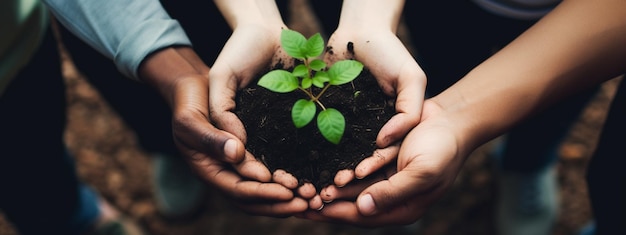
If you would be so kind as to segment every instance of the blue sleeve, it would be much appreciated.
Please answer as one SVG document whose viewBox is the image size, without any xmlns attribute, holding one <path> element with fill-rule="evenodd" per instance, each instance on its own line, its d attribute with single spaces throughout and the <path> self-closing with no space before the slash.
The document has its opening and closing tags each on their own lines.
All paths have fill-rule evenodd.
<svg viewBox="0 0 626 235">
<path fill-rule="evenodd" d="M 121 73 L 136 80 L 138 67 L 146 56 L 155 51 L 173 45 L 192 45 L 179 23 L 167 14 L 158 0 L 44 0 L 44 2 L 59 21 L 73 33 L 105 56 L 113 60 Z"/>
</svg>

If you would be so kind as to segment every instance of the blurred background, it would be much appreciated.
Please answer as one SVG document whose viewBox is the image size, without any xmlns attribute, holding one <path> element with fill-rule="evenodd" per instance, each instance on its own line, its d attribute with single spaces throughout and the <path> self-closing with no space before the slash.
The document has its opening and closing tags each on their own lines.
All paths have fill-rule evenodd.
<svg viewBox="0 0 626 235">
<path fill-rule="evenodd" d="M 129 215 L 145 227 L 148 232 L 155 235 L 178 234 L 188 235 L 203 234 L 270 234 L 274 235 L 283 234 L 416 234 L 493 234 L 494 183 L 490 151 L 497 139 L 476 150 L 466 163 L 450 191 L 417 223 L 409 227 L 394 227 L 375 229 L 364 229 L 343 225 L 319 223 L 293 218 L 281 219 L 247 215 L 231 205 L 228 200 L 216 193 L 210 195 L 204 204 L 202 214 L 192 220 L 172 222 L 160 217 L 156 211 L 152 191 L 150 158 L 138 145 L 135 135 L 101 97 L 98 93 L 73 66 L 71 55 L 62 52 L 64 76 L 67 84 L 68 114 L 68 127 L 65 137 L 70 150 L 75 156 L 80 177 L 95 188 L 119 210 Z M 584 111 L 561 147 L 558 169 L 558 180 L 560 184 L 560 215 L 554 234 L 563 235 L 572 234 L 592 218 L 585 181 L 585 168 L 604 120 L 607 108 L 615 91 L 615 85 L 619 82 L 615 79 L 605 83 L 599 93 Z M 316 19 L 308 7 L 307 0 L 291 0 L 291 9 L 296 17 L 290 24 L 291 28 L 308 35 L 319 31 Z M 13 235 L 17 234 L 0 213 L 0 235 Z M 410 36 L 401 28 L 399 34 L 404 41 Z"/>
</svg>

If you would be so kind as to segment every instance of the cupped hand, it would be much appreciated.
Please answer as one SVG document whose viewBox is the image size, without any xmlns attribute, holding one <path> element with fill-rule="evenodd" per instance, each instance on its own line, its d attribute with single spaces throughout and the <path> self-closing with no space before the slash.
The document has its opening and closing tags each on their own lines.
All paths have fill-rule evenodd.
<svg viewBox="0 0 626 235">
<path fill-rule="evenodd" d="M 363 160 L 354 170 L 339 171 L 334 180 L 335 185 L 343 186 L 355 178 L 363 178 L 395 160 L 398 152 L 397 144 L 419 122 L 425 94 L 426 76 L 411 54 L 399 38 L 391 30 L 363 30 L 359 31 L 344 27 L 340 27 L 331 36 L 328 43 L 329 46 L 324 58 L 328 64 L 345 59 L 355 59 L 363 63 L 376 79 L 383 92 L 390 97 L 395 97 L 395 107 L 396 113 L 379 131 L 376 141 L 378 148 L 373 155 Z"/>
<path fill-rule="evenodd" d="M 288 68 L 293 65 L 293 60 L 281 49 L 280 38 L 282 30 L 288 28 L 284 25 L 242 24 L 238 25 L 222 50 L 209 74 L 209 114 L 216 127 L 233 135 L 245 145 L 247 138 L 246 132 L 241 121 L 234 112 L 236 107 L 235 99 L 237 91 L 249 85 L 256 78 L 270 69 L 276 67 Z M 252 178 L 259 180 L 269 180 L 280 184 L 289 189 L 293 189 L 297 196 L 302 199 L 312 199 L 317 193 L 312 184 L 299 185 L 297 180 L 293 175 L 281 170 L 272 173 L 270 179 Z M 257 172 L 268 172 L 267 168 L 250 153 L 245 150 L 245 162 L 253 163 Z M 243 174 L 247 171 L 239 171 Z"/>
<path fill-rule="evenodd" d="M 294 62 L 281 50 L 280 41 L 281 30 L 287 26 L 276 25 L 272 26 L 250 25 L 241 25 L 235 29 L 219 55 L 209 74 L 210 101 L 209 105 L 212 119 L 215 123 L 217 127 L 234 134 L 245 143 L 247 138 L 245 130 L 240 120 L 234 112 L 236 107 L 235 100 L 237 91 L 246 87 L 258 76 L 267 71 L 273 66 L 279 63 L 289 66 Z"/>
<path fill-rule="evenodd" d="M 210 123 L 209 108 L 209 83 L 207 76 L 210 70 L 191 48 L 186 47 L 163 49 L 148 57 L 142 64 L 140 71 L 142 80 L 154 86 L 161 93 L 172 109 L 173 115 L 172 125 L 175 143 L 193 170 L 199 178 L 223 192 L 245 211 L 255 214 L 279 217 L 289 216 L 295 213 L 305 210 L 308 206 L 308 201 L 294 196 L 293 189 L 272 181 L 272 176 L 265 166 L 246 153 L 244 145 L 238 137 L 226 131 L 217 128 Z"/>
<path fill-rule="evenodd" d="M 419 125 L 410 131 L 402 142 L 396 165 L 390 168 L 386 167 L 362 180 L 356 180 L 343 187 L 330 187 L 322 190 L 321 195 L 324 201 L 331 201 L 320 211 L 309 211 L 301 216 L 309 219 L 321 221 L 343 222 L 368 227 L 390 225 L 410 224 L 422 217 L 428 207 L 438 200 L 452 184 L 469 152 L 460 146 L 460 134 L 455 123 L 448 118 L 434 102 L 426 101 L 424 105 L 424 111 Z"/>
</svg>

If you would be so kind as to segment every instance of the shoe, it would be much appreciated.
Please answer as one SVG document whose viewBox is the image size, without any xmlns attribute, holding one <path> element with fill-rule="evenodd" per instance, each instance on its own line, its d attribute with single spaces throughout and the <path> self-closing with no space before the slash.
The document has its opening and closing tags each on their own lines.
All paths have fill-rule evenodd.
<svg viewBox="0 0 626 235">
<path fill-rule="evenodd" d="M 207 191 L 207 186 L 195 176 L 187 164 L 182 158 L 160 154 L 155 154 L 153 160 L 155 195 L 157 210 L 164 218 L 171 220 L 188 220 L 198 215 L 201 210 Z"/>
<path fill-rule="evenodd" d="M 498 201 L 496 205 L 496 230 L 498 235 L 547 235 L 552 233 L 553 225 L 555 224 L 558 212 L 558 191 L 555 167 L 548 167 L 547 169 L 532 173 L 501 172 L 498 181 Z"/>
<path fill-rule="evenodd" d="M 104 200 L 100 199 L 99 205 L 100 215 L 90 231 L 84 235 L 146 235 L 139 225 L 137 225 L 134 221 L 120 213 Z"/>
</svg>

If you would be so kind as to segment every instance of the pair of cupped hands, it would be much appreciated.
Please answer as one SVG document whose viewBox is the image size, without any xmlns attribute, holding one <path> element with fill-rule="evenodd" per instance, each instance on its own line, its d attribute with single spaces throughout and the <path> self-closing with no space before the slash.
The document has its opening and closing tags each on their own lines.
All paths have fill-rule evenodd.
<svg viewBox="0 0 626 235">
<path fill-rule="evenodd" d="M 392 31 L 359 31 L 338 28 L 329 39 L 328 46 L 332 47 L 333 54 L 326 52 L 324 59 L 329 64 L 342 59 L 355 59 L 363 63 L 377 79 L 379 85 L 386 94 L 395 98 L 396 114 L 381 128 L 376 140 L 377 150 L 353 169 L 337 172 L 333 184 L 317 192 L 312 184 L 299 185 L 295 177 L 282 170 L 271 172 L 249 152 L 245 150 L 246 133 L 242 123 L 234 113 L 236 91 L 248 85 L 260 72 L 278 62 L 293 61 L 282 50 L 280 44 L 281 28 L 271 28 L 254 25 L 242 26 L 236 28 L 212 67 L 207 66 L 190 47 L 169 47 L 153 54 L 142 63 L 139 71 L 142 79 L 157 89 L 170 105 L 173 116 L 172 125 L 175 143 L 199 178 L 223 192 L 243 210 L 252 214 L 279 217 L 293 216 L 319 221 L 338 222 L 370 227 L 395 224 L 407 224 L 415 221 L 423 215 L 428 206 L 438 199 L 452 183 L 462 163 L 464 151 L 459 148 L 454 126 L 443 114 L 437 103 L 424 99 L 426 76 L 405 46 Z M 347 51 L 347 43 L 352 41 L 354 54 Z"/>
</svg>

